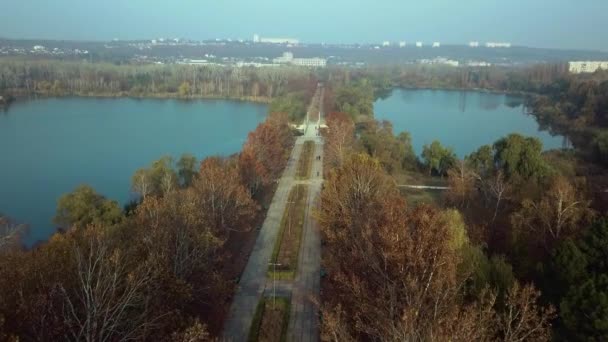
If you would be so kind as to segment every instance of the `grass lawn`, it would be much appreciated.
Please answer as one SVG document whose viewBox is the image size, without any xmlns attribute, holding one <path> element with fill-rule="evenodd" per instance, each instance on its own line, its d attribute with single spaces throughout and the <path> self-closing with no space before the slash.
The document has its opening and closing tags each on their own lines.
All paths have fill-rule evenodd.
<svg viewBox="0 0 608 342">
<path fill-rule="evenodd" d="M 258 304 L 252 323 L 248 339 L 250 342 L 259 341 L 286 341 L 287 332 L 290 312 L 290 302 L 289 298 L 279 297 L 274 297 L 275 301 L 270 297 L 263 297 Z"/>
<path fill-rule="evenodd" d="M 409 206 L 415 206 L 421 204 L 430 204 L 441 205 L 443 193 L 445 192 L 444 190 L 424 189 L 399 188 L 399 190 L 405 197 Z"/>
<path fill-rule="evenodd" d="M 273 272 L 274 266 L 269 266 L 268 273 L 269 277 L 275 277 L 278 279 L 293 279 L 297 268 L 298 257 L 303 229 L 307 204 L 308 190 L 308 186 L 304 184 L 297 184 L 291 190 L 286 208 L 281 223 L 279 238 L 275 244 L 273 251 L 271 262 L 282 264 L 276 267 L 276 273 Z"/>
<path fill-rule="evenodd" d="M 430 176 L 428 173 L 425 173 L 413 171 L 405 171 L 402 173 L 394 174 L 393 177 L 398 184 L 418 185 L 439 186 L 447 186 L 447 177 Z"/>
<path fill-rule="evenodd" d="M 303 149 L 299 159 L 297 168 L 296 173 L 296 179 L 308 179 L 310 176 L 313 158 L 313 155 L 315 147 L 315 143 L 312 141 L 306 141 L 303 145 Z"/>
<path fill-rule="evenodd" d="M 441 205 L 442 201 L 442 197 L 445 190 L 425 189 L 419 189 L 400 187 L 399 190 L 406 198 L 409 204 L 413 206 L 423 203 Z M 425 173 L 411 171 L 407 171 L 392 176 L 397 184 L 417 185 L 438 186 L 448 186 L 447 179 L 435 176 L 431 176 Z"/>
</svg>

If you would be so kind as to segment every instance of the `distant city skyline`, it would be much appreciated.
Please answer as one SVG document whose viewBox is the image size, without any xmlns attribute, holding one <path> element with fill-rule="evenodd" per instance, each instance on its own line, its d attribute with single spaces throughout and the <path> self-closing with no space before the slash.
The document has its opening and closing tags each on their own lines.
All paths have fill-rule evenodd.
<svg viewBox="0 0 608 342">
<path fill-rule="evenodd" d="M 378 1 L 346 0 L 291 2 L 276 0 L 230 0 L 218 2 L 206 2 L 186 0 L 175 3 L 157 0 L 116 0 L 94 1 L 72 0 L 30 0 L 5 2 L 2 6 L 3 17 L 0 21 L 0 37 L 16 39 L 90 40 L 118 40 L 151 39 L 160 37 L 199 40 L 222 38 L 252 40 L 254 32 L 263 37 L 290 37 L 305 43 L 371 43 L 380 44 L 384 41 L 395 43 L 406 41 L 410 46 L 419 40 L 428 44 L 439 41 L 442 45 L 467 44 L 471 41 L 486 42 L 509 42 L 514 45 L 547 48 L 599 50 L 608 51 L 608 40 L 599 28 L 605 26 L 604 17 L 608 10 L 608 1 L 536 0 L 515 0 L 497 3 L 479 0 L 456 2 L 452 0 L 432 0 L 422 1 L 388 0 Z"/>
</svg>

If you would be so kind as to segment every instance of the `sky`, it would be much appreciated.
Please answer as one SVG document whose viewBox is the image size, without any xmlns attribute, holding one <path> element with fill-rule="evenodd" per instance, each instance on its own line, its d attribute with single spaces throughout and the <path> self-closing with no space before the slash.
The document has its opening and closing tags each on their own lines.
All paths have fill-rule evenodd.
<svg viewBox="0 0 608 342">
<path fill-rule="evenodd" d="M 251 39 L 255 32 L 264 37 L 292 37 L 304 42 L 327 43 L 378 43 L 384 41 L 439 41 L 443 44 L 462 44 L 471 41 L 506 41 L 518 45 L 570 49 L 608 50 L 608 37 L 605 33 L 608 14 L 608 0 L 364 0 L 172 0 L 0 0 L 0 37 L 72 40 L 150 39 L 157 37 L 184 38 L 198 40 L 220 38 Z"/>
</svg>

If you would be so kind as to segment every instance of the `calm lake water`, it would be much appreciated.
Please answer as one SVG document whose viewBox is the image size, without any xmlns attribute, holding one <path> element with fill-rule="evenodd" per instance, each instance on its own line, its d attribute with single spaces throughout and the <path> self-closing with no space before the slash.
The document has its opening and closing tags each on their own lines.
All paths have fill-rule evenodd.
<svg viewBox="0 0 608 342">
<path fill-rule="evenodd" d="M 135 170 L 145 166 L 164 155 L 170 155 L 177 159 L 183 153 L 190 153 L 200 158 L 212 155 L 228 155 L 239 151 L 249 132 L 265 119 L 267 109 L 265 105 L 231 101 L 200 101 L 68 98 L 27 101 L 13 104 L 6 112 L 0 112 L 0 212 L 20 223 L 28 223 L 30 227 L 26 242 L 29 246 L 37 241 L 47 239 L 55 229 L 52 223 L 58 197 L 81 184 L 89 184 L 100 193 L 123 204 L 133 197 L 130 191 L 130 179 Z"/>
<path fill-rule="evenodd" d="M 538 137 L 543 143 L 545 149 L 562 148 L 564 141 L 562 136 L 551 136 L 548 132 L 539 130 L 539 126 L 534 117 L 526 114 L 523 105 L 523 99 L 516 96 L 468 91 L 422 90 L 396 90 L 387 98 L 376 101 L 374 105 L 375 118 L 379 120 L 388 120 L 392 122 L 395 134 L 404 131 L 410 132 L 414 149 L 417 154 L 421 153 L 423 144 L 429 144 L 434 140 L 439 140 L 443 145 L 452 147 L 459 157 L 463 157 L 485 144 L 491 144 L 498 139 L 510 133 L 519 133 L 523 135 Z"/>
</svg>

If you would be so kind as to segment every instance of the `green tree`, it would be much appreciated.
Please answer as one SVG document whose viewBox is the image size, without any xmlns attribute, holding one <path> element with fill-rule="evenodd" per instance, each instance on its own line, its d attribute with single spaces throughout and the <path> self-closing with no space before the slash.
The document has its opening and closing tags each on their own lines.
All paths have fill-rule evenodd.
<svg viewBox="0 0 608 342">
<path fill-rule="evenodd" d="M 447 171 L 450 168 L 456 164 L 456 158 L 455 154 L 451 148 L 443 147 L 439 141 L 435 140 L 429 145 L 423 145 L 422 157 L 424 162 L 428 169 L 430 174 L 434 171 L 439 175 L 444 175 Z"/>
<path fill-rule="evenodd" d="M 178 172 L 175 171 L 173 158 L 169 156 L 164 156 L 150 164 L 150 168 L 141 168 L 136 171 L 132 178 L 132 191 L 139 194 L 143 198 L 149 195 L 161 196 L 177 189 L 179 184 Z"/>
<path fill-rule="evenodd" d="M 401 147 L 403 152 L 403 165 L 403 169 L 412 168 L 416 165 L 417 159 L 416 155 L 414 151 L 411 139 L 410 132 L 404 131 L 397 136 L 397 140 L 401 143 Z"/>
<path fill-rule="evenodd" d="M 183 154 L 178 161 L 177 164 L 179 180 L 180 185 L 184 187 L 189 187 L 198 174 L 197 165 L 198 165 L 196 157 L 190 154 Z"/>
<path fill-rule="evenodd" d="M 371 156 L 379 160 L 384 169 L 389 173 L 393 174 L 407 168 L 412 168 L 415 166 L 416 158 L 411 145 L 411 139 L 408 132 L 402 132 L 398 137 L 394 137 L 392 124 L 388 121 L 370 121 L 360 133 L 360 140 L 367 153 Z"/>
<path fill-rule="evenodd" d="M 516 280 L 511 266 L 502 255 L 494 255 L 490 257 L 486 256 L 481 247 L 467 244 L 462 247 L 462 262 L 459 266 L 459 273 L 464 277 L 469 277 L 466 283 L 466 293 L 471 296 L 478 298 L 482 296 L 485 290 L 489 288 L 496 293 L 499 302 L 503 302 L 507 292 L 515 284 Z"/>
<path fill-rule="evenodd" d="M 467 164 L 480 176 L 483 177 L 490 174 L 494 171 L 494 160 L 492 146 L 488 145 L 483 145 L 476 151 L 467 156 L 466 159 Z"/>
<path fill-rule="evenodd" d="M 608 338 L 608 274 L 598 274 L 582 283 L 571 287 L 567 295 L 560 304 L 561 316 L 565 325 L 577 340 L 586 341 L 606 341 Z"/>
<path fill-rule="evenodd" d="M 179 95 L 183 97 L 187 97 L 191 95 L 191 87 L 189 82 L 183 82 L 179 87 L 178 91 Z"/>
<path fill-rule="evenodd" d="M 290 93 L 285 95 L 274 98 L 271 103 L 269 108 L 269 112 L 274 113 L 285 113 L 288 115 L 290 122 L 296 122 L 300 123 L 305 118 L 307 109 L 307 101 L 303 93 Z"/>
<path fill-rule="evenodd" d="M 372 86 L 364 80 L 359 83 L 359 84 L 341 87 L 336 90 L 334 98 L 334 105 L 337 111 L 348 113 L 356 121 L 361 117 L 366 117 L 370 118 L 373 117 L 373 108 L 374 94 Z"/>
<path fill-rule="evenodd" d="M 583 237 L 577 240 L 567 240 L 556 249 L 550 264 L 551 282 L 547 287 L 558 285 L 558 289 L 553 293 L 560 302 L 560 316 L 569 338 L 574 340 L 597 341 L 608 340 L 608 221 L 604 218 L 596 221 L 586 232 Z"/>
<path fill-rule="evenodd" d="M 107 199 L 103 196 L 96 193 L 94 189 L 87 185 L 81 185 L 72 192 L 61 196 L 58 202 L 56 214 L 53 222 L 64 227 L 70 227 L 83 228 L 91 224 L 106 225 L 112 225 L 120 222 L 123 218 L 122 212 L 117 202 Z"/>
<path fill-rule="evenodd" d="M 603 130 L 598 133 L 595 136 L 592 143 L 593 151 L 595 155 L 595 159 L 599 162 L 604 165 L 608 165 L 608 130 Z"/>
<path fill-rule="evenodd" d="M 495 152 L 494 157 L 494 161 L 498 167 L 502 169 L 509 180 L 539 180 L 548 173 L 548 168 L 542 157 L 542 142 L 537 138 L 531 137 L 527 137 L 517 134 L 509 134 L 508 136 L 500 139 L 494 143 L 493 147 Z"/>
</svg>

